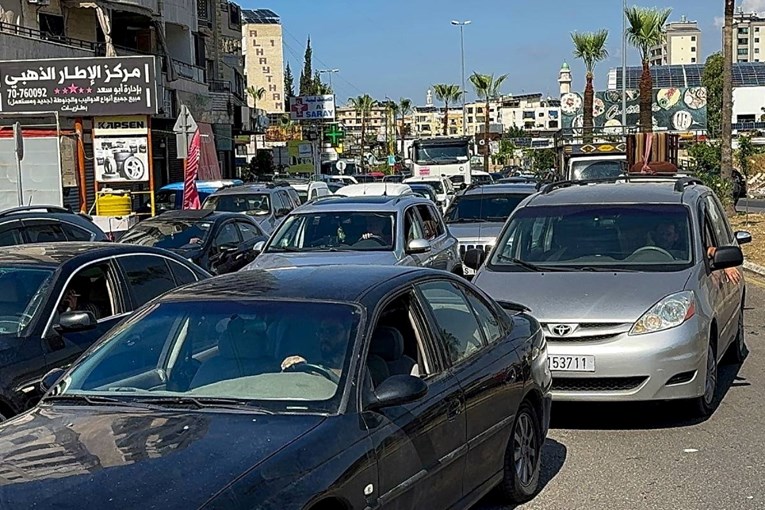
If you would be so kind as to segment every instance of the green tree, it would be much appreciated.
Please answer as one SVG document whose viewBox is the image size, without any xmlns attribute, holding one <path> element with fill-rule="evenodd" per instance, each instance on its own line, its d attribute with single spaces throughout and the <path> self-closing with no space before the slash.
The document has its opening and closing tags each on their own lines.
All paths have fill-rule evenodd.
<svg viewBox="0 0 765 510">
<path fill-rule="evenodd" d="M 732 184 L 733 174 L 732 133 L 733 96 L 732 85 L 733 47 L 733 21 L 735 6 L 735 0 L 724 0 L 723 56 L 723 74 L 721 130 L 721 178 L 730 183 L 730 199 L 729 212 L 733 212 Z"/>
<path fill-rule="evenodd" d="M 752 136 L 750 135 L 740 134 L 738 138 L 738 149 L 736 152 L 736 158 L 738 162 L 739 169 L 744 178 L 749 179 L 752 167 L 752 157 L 761 153 L 761 150 L 752 143 Z"/>
<path fill-rule="evenodd" d="M 653 99 L 653 86 L 650 68 L 650 51 L 652 47 L 662 44 L 664 40 L 662 30 L 671 12 L 671 9 L 663 9 L 632 7 L 627 9 L 625 13 L 628 21 L 627 37 L 630 43 L 639 50 L 642 64 L 642 71 L 639 88 L 640 98 L 640 128 L 642 132 L 653 132 L 653 117 L 652 113 Z"/>
<path fill-rule="evenodd" d="M 448 135 L 448 118 L 449 104 L 457 102 L 461 97 L 461 90 L 459 85 L 453 84 L 435 84 L 433 88 L 436 98 L 444 103 L 443 135 Z"/>
<path fill-rule="evenodd" d="M 587 144 L 592 141 L 593 119 L 594 87 L 593 88 L 594 70 L 597 63 L 607 59 L 608 53 L 606 46 L 608 35 L 608 30 L 601 30 L 596 32 L 580 33 L 576 32 L 571 35 L 574 46 L 574 56 L 583 61 L 586 71 L 586 85 L 584 95 L 584 103 L 583 124 L 584 140 Z"/>
<path fill-rule="evenodd" d="M 693 161 L 693 170 L 697 173 L 714 173 L 719 174 L 721 162 L 721 145 L 717 142 L 698 142 L 690 145 L 687 150 L 688 155 Z"/>
<path fill-rule="evenodd" d="M 294 83 L 294 79 L 289 62 L 287 62 L 285 68 L 284 82 L 285 96 L 285 111 L 289 111 L 289 99 L 295 96 Z"/>
<path fill-rule="evenodd" d="M 300 78 L 299 89 L 299 96 L 313 95 L 315 86 L 313 70 L 312 69 L 312 50 L 310 36 L 308 39 L 304 57 L 304 63 Z"/>
<path fill-rule="evenodd" d="M 484 144 L 485 148 L 484 157 L 484 171 L 489 172 L 489 154 L 490 156 L 489 143 L 490 111 L 490 102 L 500 96 L 500 88 L 509 75 L 506 74 L 496 77 L 493 74 L 489 75 L 480 74 L 475 72 L 470 76 L 470 80 L 476 92 L 477 96 L 485 101 L 484 128 Z"/>
<path fill-rule="evenodd" d="M 723 95 L 723 73 L 724 61 L 722 53 L 718 52 L 709 56 L 705 64 L 701 82 L 706 89 L 707 93 L 707 133 L 710 139 L 718 139 L 721 134 L 721 126 Z"/>
<path fill-rule="evenodd" d="M 365 94 L 349 100 L 356 113 L 361 116 L 361 129 L 360 152 L 360 158 L 362 169 L 365 161 L 364 156 L 364 151 L 366 140 L 366 126 L 368 117 L 374 107 L 377 106 L 377 101 L 367 94 Z"/>
<path fill-rule="evenodd" d="M 524 128 L 513 125 L 506 131 L 506 137 L 511 139 L 518 138 L 524 138 L 528 136 Z"/>
<path fill-rule="evenodd" d="M 247 94 L 252 98 L 253 102 L 253 109 L 257 109 L 257 105 L 259 100 L 261 100 L 265 97 L 266 93 L 266 89 L 262 87 L 256 88 L 258 87 L 251 86 L 247 88 Z"/>
<path fill-rule="evenodd" d="M 555 149 L 539 149 L 531 150 L 531 155 L 533 170 L 538 174 L 542 174 L 552 168 L 556 168 L 557 155 Z"/>
</svg>

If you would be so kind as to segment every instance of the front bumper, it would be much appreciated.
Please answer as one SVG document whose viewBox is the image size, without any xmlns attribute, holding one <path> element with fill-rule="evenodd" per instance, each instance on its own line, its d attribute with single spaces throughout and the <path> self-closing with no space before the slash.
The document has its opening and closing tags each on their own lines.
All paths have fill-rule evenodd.
<svg viewBox="0 0 765 510">
<path fill-rule="evenodd" d="M 688 399 L 701 396 L 704 392 L 708 334 L 708 329 L 696 315 L 681 326 L 660 332 L 630 337 L 626 331 L 606 340 L 574 341 L 548 337 L 549 356 L 595 356 L 595 372 L 563 371 L 553 371 L 552 397 L 556 401 L 638 401 Z"/>
</svg>

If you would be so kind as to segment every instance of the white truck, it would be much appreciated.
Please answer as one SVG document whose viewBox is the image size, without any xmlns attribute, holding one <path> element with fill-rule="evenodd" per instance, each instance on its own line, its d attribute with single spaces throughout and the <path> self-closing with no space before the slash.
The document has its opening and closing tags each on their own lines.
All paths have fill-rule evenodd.
<svg viewBox="0 0 765 510">
<path fill-rule="evenodd" d="M 624 173 L 627 160 L 626 154 L 612 154 L 614 155 L 573 156 L 568 159 L 568 164 L 566 170 L 566 180 L 581 180 L 616 177 Z"/>
<path fill-rule="evenodd" d="M 472 141 L 472 137 L 435 137 L 415 139 L 410 148 L 411 169 L 413 177 L 444 177 L 462 176 L 466 184 L 471 184 L 470 171 L 470 146 Z"/>
</svg>

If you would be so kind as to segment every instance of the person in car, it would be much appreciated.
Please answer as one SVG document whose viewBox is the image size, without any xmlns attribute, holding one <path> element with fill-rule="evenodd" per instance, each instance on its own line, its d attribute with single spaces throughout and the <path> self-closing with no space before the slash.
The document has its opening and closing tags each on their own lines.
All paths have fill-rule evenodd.
<svg viewBox="0 0 765 510">
<path fill-rule="evenodd" d="M 358 242 L 371 239 L 376 239 L 386 246 L 392 244 L 392 231 L 389 219 L 383 216 L 375 215 L 374 214 L 366 216 L 366 227 Z"/>
<path fill-rule="evenodd" d="M 661 248 L 669 252 L 674 256 L 682 250 L 680 246 L 680 236 L 674 223 L 668 222 L 665 222 L 658 224 L 651 236 L 654 246 Z"/>
<path fill-rule="evenodd" d="M 742 280 L 743 276 L 738 268 L 733 267 L 724 269 L 723 272 L 729 281 L 733 283 L 738 284 Z M 715 246 L 709 246 L 707 249 L 707 255 L 710 260 L 713 259 L 717 249 Z"/>
<path fill-rule="evenodd" d="M 100 317 L 100 312 L 97 306 L 93 303 L 81 300 L 82 294 L 77 289 L 70 287 L 66 292 L 62 300 L 57 307 L 57 312 L 56 321 L 62 313 L 74 311 L 91 312 L 97 321 Z"/>
<path fill-rule="evenodd" d="M 321 353 L 320 359 L 314 360 L 307 360 L 303 357 L 298 355 L 287 356 L 281 364 L 282 371 L 284 371 L 295 365 L 303 363 L 309 363 L 323 367 L 331 371 L 339 376 L 341 373 L 350 332 L 348 324 L 339 318 L 335 317 L 327 317 L 321 321 L 320 325 L 316 332 Z"/>
</svg>

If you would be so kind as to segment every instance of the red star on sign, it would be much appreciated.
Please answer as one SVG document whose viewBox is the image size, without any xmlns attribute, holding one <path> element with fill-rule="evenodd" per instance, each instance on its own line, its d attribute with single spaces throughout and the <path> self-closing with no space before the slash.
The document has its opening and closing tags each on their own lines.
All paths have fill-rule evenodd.
<svg viewBox="0 0 765 510">
<path fill-rule="evenodd" d="M 61 93 L 60 92 L 60 90 L 61 89 L 58 88 L 54 89 L 54 93 L 57 94 Z"/>
<path fill-rule="evenodd" d="M 84 89 L 80 87 L 79 89 L 78 87 L 78 91 L 80 94 L 84 92 Z"/>
<path fill-rule="evenodd" d="M 78 87 L 74 84 L 73 84 L 68 87 L 68 89 L 69 93 L 76 94 L 78 89 Z"/>
<path fill-rule="evenodd" d="M 86 90 L 86 91 L 88 94 L 92 93 L 92 88 L 88 87 Z"/>
</svg>

